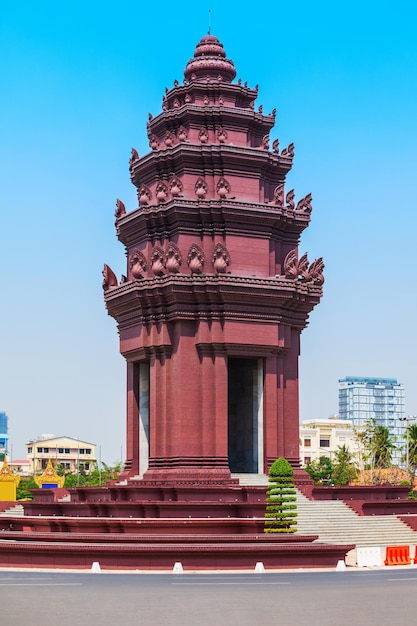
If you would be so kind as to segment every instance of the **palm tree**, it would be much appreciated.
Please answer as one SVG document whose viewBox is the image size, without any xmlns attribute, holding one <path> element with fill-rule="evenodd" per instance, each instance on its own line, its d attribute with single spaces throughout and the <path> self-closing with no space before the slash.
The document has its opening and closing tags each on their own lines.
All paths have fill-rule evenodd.
<svg viewBox="0 0 417 626">
<path fill-rule="evenodd" d="M 353 454 L 345 444 L 337 449 L 335 453 L 335 460 L 333 466 L 333 482 L 337 485 L 348 485 L 357 477 L 358 469 L 354 461 Z"/>
<path fill-rule="evenodd" d="M 396 447 L 388 428 L 380 424 L 374 424 L 370 444 L 370 450 L 373 461 L 374 468 L 381 469 L 389 467 L 391 466 L 393 453 Z"/>
</svg>

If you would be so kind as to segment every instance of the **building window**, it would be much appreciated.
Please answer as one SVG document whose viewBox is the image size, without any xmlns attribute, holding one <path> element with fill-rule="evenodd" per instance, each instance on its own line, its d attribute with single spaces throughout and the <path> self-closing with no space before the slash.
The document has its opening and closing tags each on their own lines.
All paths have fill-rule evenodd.
<svg viewBox="0 0 417 626">
<path fill-rule="evenodd" d="M 79 449 L 79 453 L 81 454 L 85 454 L 85 449 Z"/>
<path fill-rule="evenodd" d="M 43 450 L 44 453 L 49 453 L 49 447 L 45 447 Z"/>
<path fill-rule="evenodd" d="M 42 447 L 38 447 L 37 450 L 38 453 L 42 453 L 43 452 L 43 448 Z"/>
<path fill-rule="evenodd" d="M 59 448 L 58 451 L 59 454 L 63 454 L 64 452 L 64 448 Z"/>
<path fill-rule="evenodd" d="M 70 463 L 68 462 L 62 462 L 61 465 L 64 470 L 70 470 L 71 468 Z"/>
<path fill-rule="evenodd" d="M 311 457 L 309 456 L 305 456 L 304 459 L 304 465 L 308 465 L 311 461 Z"/>
<path fill-rule="evenodd" d="M 86 449 L 86 454 L 91 454 L 91 449 Z"/>
<path fill-rule="evenodd" d="M 29 454 L 32 453 L 32 447 L 28 447 L 28 452 Z"/>
<path fill-rule="evenodd" d="M 309 438 L 304 438 L 304 447 L 311 447 L 311 439 Z"/>
<path fill-rule="evenodd" d="M 324 448 L 325 447 L 330 447 L 330 439 L 328 438 L 322 438 L 324 439 L 320 439 L 320 447 Z"/>
<path fill-rule="evenodd" d="M 70 453 L 70 449 L 69 448 L 65 448 L 65 454 L 69 454 Z"/>
</svg>

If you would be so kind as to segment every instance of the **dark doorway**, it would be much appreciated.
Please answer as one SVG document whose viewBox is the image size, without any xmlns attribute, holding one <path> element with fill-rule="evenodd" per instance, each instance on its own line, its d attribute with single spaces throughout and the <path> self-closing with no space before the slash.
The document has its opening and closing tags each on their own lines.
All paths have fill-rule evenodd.
<svg viewBox="0 0 417 626">
<path fill-rule="evenodd" d="M 230 471 L 234 473 L 258 473 L 258 423 L 259 401 L 259 359 L 229 358 L 228 363 L 228 455 Z"/>
</svg>

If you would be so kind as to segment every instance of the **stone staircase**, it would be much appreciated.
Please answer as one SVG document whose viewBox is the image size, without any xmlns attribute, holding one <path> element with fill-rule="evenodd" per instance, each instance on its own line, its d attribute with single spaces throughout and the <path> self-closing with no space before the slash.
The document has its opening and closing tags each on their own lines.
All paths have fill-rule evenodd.
<svg viewBox="0 0 417 626">
<path fill-rule="evenodd" d="M 331 501 L 311 501 L 297 490 L 297 533 L 309 535 L 319 534 L 319 542 L 334 543 L 354 543 L 358 547 L 371 547 L 376 546 L 385 547 L 389 545 L 417 545 L 417 532 L 414 531 L 395 515 L 377 516 L 359 516 L 342 501 L 337 500 Z M 267 485 L 268 479 L 267 475 L 252 474 L 236 474 L 232 476 L 238 478 L 241 485 L 256 486 Z"/>
<path fill-rule="evenodd" d="M 17 504 L 12 506 L 1 512 L 0 511 L 0 516 L 9 517 L 13 516 L 16 517 L 20 517 L 24 516 L 24 509 L 23 505 L 19 504 Z"/>
<path fill-rule="evenodd" d="M 297 491 L 297 505 L 298 517 L 297 532 L 304 534 L 319 534 L 319 541 L 335 543 L 354 543 L 358 547 L 364 547 L 396 545 L 417 545 L 417 533 L 410 528 L 395 515 L 375 516 L 359 516 L 342 501 L 311 501 L 302 494 Z"/>
<path fill-rule="evenodd" d="M 262 485 L 266 486 L 268 483 L 268 476 L 264 474 L 245 474 L 233 473 L 231 478 L 235 478 L 239 479 L 240 485 L 249 486 L 262 486 Z"/>
</svg>

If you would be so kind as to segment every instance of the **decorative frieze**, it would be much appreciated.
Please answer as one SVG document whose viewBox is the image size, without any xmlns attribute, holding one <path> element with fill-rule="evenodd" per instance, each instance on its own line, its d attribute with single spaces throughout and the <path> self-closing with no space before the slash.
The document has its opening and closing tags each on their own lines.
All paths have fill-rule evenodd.
<svg viewBox="0 0 417 626">
<path fill-rule="evenodd" d="M 118 282 L 116 276 L 110 266 L 106 264 L 105 263 L 102 272 L 103 277 L 102 286 L 103 290 L 106 291 L 110 289 L 118 286 Z"/>
<path fill-rule="evenodd" d="M 134 163 L 139 160 L 139 156 L 138 151 L 134 148 L 132 148 L 131 151 L 131 156 L 129 160 L 129 168 L 131 169 Z"/>
<path fill-rule="evenodd" d="M 175 138 L 174 134 L 169 131 L 167 131 L 165 135 L 164 142 L 167 147 L 171 147 L 173 146 L 175 142 Z"/>
<path fill-rule="evenodd" d="M 228 137 L 228 133 L 227 132 L 224 128 L 220 127 L 217 131 L 217 138 L 220 143 L 225 143 Z"/>
<path fill-rule="evenodd" d="M 149 204 L 152 198 L 152 194 L 150 190 L 147 186 L 143 185 L 140 186 L 138 193 L 138 199 L 141 206 L 145 206 Z"/>
<path fill-rule="evenodd" d="M 135 279 L 139 279 L 143 277 L 147 270 L 147 263 L 145 255 L 138 249 L 134 249 L 131 254 L 129 258 L 129 268 L 132 275 Z"/>
<path fill-rule="evenodd" d="M 159 147 L 160 143 L 157 136 L 155 134 L 151 134 L 149 138 L 149 144 L 152 150 L 157 150 Z"/>
<path fill-rule="evenodd" d="M 196 195 L 198 199 L 205 199 L 206 196 L 208 192 L 208 188 L 207 184 L 203 178 L 199 176 L 195 184 L 194 190 Z"/>
<path fill-rule="evenodd" d="M 231 191 L 231 187 L 227 180 L 223 177 L 221 178 L 220 178 L 216 186 L 216 190 L 220 198 L 223 199 L 227 197 L 227 196 Z"/>
<path fill-rule="evenodd" d="M 325 266 L 322 257 L 318 258 L 310 264 L 306 253 L 298 261 L 297 250 L 293 248 L 286 256 L 284 260 L 284 269 L 285 277 L 291 280 L 300 280 L 306 283 L 312 283 L 316 285 L 324 285 L 324 278 L 323 271 Z"/>
<path fill-rule="evenodd" d="M 162 203 L 165 202 L 168 196 L 169 191 L 168 187 L 166 183 L 162 181 L 159 181 L 156 186 L 156 198 L 158 203 Z"/>
<path fill-rule="evenodd" d="M 208 131 L 203 127 L 202 127 L 199 132 L 199 134 L 198 136 L 201 143 L 204 144 L 208 143 L 209 138 Z"/>
<path fill-rule="evenodd" d="M 187 258 L 187 263 L 191 273 L 202 273 L 205 263 L 205 256 L 204 252 L 201 247 L 197 243 L 193 243 L 190 248 Z"/>
<path fill-rule="evenodd" d="M 177 176 L 173 175 L 171 176 L 169 183 L 170 191 L 172 196 L 175 197 L 179 196 L 183 191 L 183 186 L 181 181 Z"/>
<path fill-rule="evenodd" d="M 310 214 L 312 211 L 312 194 L 310 193 L 303 198 L 298 202 L 295 210 L 297 211 L 304 212 Z"/>
<path fill-rule="evenodd" d="M 159 246 L 155 246 L 152 252 L 150 262 L 151 260 L 151 268 L 153 273 L 157 276 L 161 276 L 163 273 L 165 268 L 164 264 L 165 260 L 165 254 L 163 249 Z"/>
<path fill-rule="evenodd" d="M 116 208 L 114 216 L 115 216 L 116 220 L 116 221 L 126 214 L 126 209 L 124 203 L 119 199 L 117 199 L 116 202 Z"/>
<path fill-rule="evenodd" d="M 180 126 L 177 131 L 177 137 L 180 142 L 185 141 L 186 141 L 188 136 L 188 132 L 186 128 L 184 126 Z"/>
<path fill-rule="evenodd" d="M 217 273 L 222 273 L 226 272 L 227 268 L 228 268 L 231 262 L 231 258 L 229 252 L 225 246 L 221 243 L 217 243 L 214 250 L 212 257 L 212 263 L 213 267 Z"/>
<path fill-rule="evenodd" d="M 178 273 L 183 261 L 181 252 L 178 246 L 174 243 L 170 242 L 167 247 L 167 250 L 165 256 L 165 267 L 167 271 L 171 273 Z"/>
</svg>

